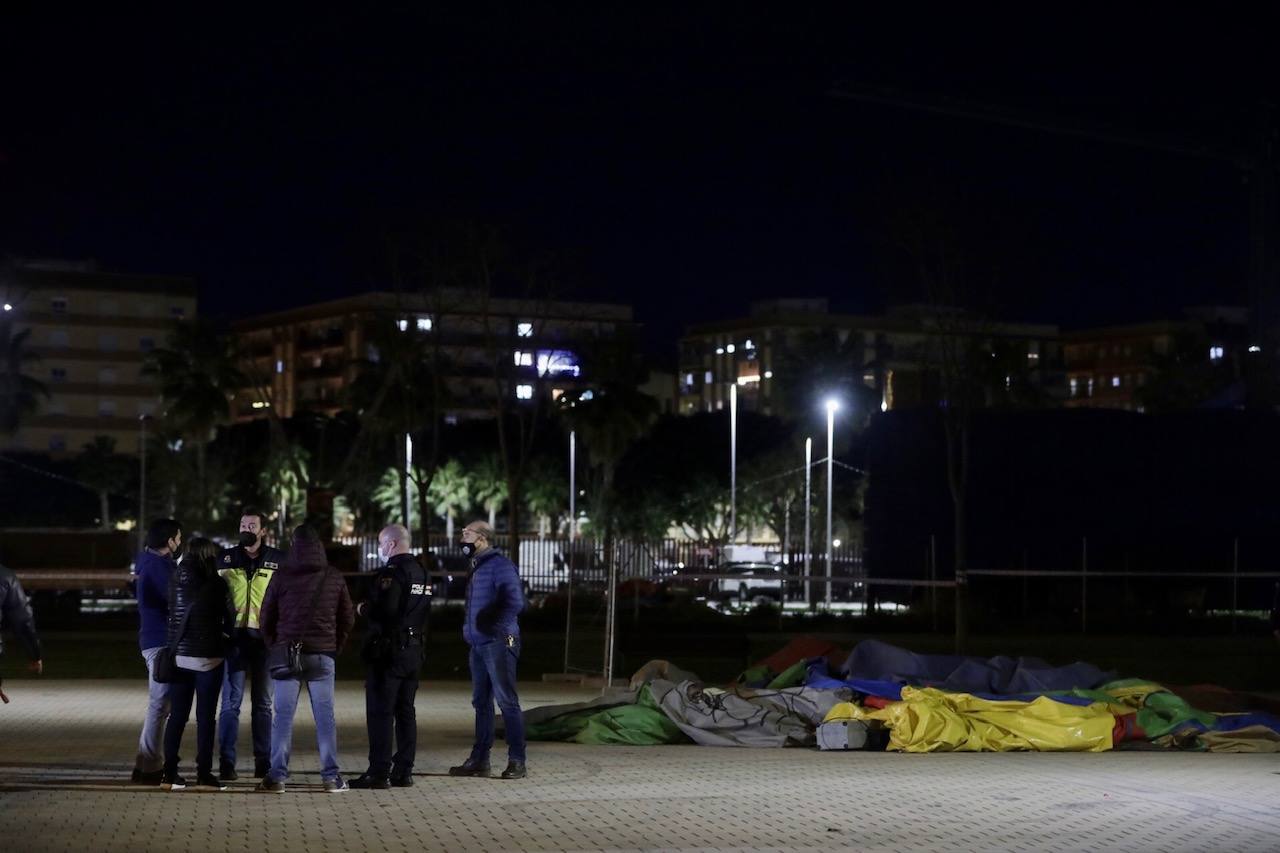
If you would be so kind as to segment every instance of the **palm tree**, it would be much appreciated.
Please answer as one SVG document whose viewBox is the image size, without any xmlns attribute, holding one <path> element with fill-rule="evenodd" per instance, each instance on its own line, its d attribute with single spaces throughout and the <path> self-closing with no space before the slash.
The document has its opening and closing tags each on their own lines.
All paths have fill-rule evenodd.
<svg viewBox="0 0 1280 853">
<path fill-rule="evenodd" d="M 104 529 L 111 529 L 110 506 L 110 496 L 111 490 L 118 488 L 123 480 L 130 475 L 131 464 L 123 457 L 115 452 L 116 442 L 114 438 L 103 436 L 96 436 L 92 442 L 86 444 L 76 461 L 77 475 L 81 481 L 96 490 L 100 504 L 100 513 L 99 524 Z"/>
<path fill-rule="evenodd" d="M 474 500 L 486 510 L 490 527 L 494 527 L 497 512 L 508 499 L 508 484 L 501 462 L 496 453 L 490 453 L 480 459 L 478 463 L 471 471 L 470 476 Z"/>
<path fill-rule="evenodd" d="M 629 448 L 646 433 L 658 412 L 658 402 L 630 385 L 618 384 L 593 392 L 589 397 L 582 395 L 567 400 L 562 411 L 567 422 L 576 433 L 593 477 L 589 492 L 591 504 L 590 513 L 592 524 L 609 526 L 606 521 L 613 496 L 613 482 L 618 465 Z"/>
<path fill-rule="evenodd" d="M 235 391 L 245 385 L 247 380 L 237 367 L 227 340 L 211 322 L 204 319 L 179 322 L 169 340 L 169 347 L 152 351 L 144 367 L 144 373 L 158 377 L 164 406 L 164 420 L 176 431 L 192 440 L 196 448 L 200 525 L 206 525 L 211 517 L 208 496 L 206 453 L 211 433 L 230 418 L 230 400 Z"/>
<path fill-rule="evenodd" d="M 470 477 L 461 464 L 455 460 L 450 460 L 437 469 L 430 481 L 428 497 L 437 515 L 446 518 L 446 535 L 451 542 L 454 535 L 454 521 L 458 513 L 467 509 L 471 506 L 473 499 Z"/>
<path fill-rule="evenodd" d="M 27 347 L 30 329 L 14 332 L 12 319 L 0 319 L 0 434 L 14 435 L 24 419 L 37 411 L 40 398 L 49 396 L 48 389 L 41 383 L 27 374 L 26 370 L 40 358 Z"/>
<path fill-rule="evenodd" d="M 266 463 L 259 473 L 259 486 L 270 498 L 271 506 L 279 510 L 278 530 L 283 542 L 291 514 L 296 520 L 305 513 L 309 454 L 299 445 L 290 443 L 278 448 L 268 456 Z"/>
<path fill-rule="evenodd" d="M 566 511 L 569 485 L 563 466 L 550 457 L 540 456 L 531 461 L 523 494 L 530 512 L 538 519 L 540 536 L 546 536 L 551 520 Z"/>
</svg>

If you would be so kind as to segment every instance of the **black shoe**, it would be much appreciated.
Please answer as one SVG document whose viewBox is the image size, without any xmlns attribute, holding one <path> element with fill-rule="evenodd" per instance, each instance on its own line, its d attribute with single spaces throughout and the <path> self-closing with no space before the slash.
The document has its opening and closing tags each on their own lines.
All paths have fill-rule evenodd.
<svg viewBox="0 0 1280 853">
<path fill-rule="evenodd" d="M 285 793 L 285 783 L 282 781 L 274 780 L 268 777 L 264 777 L 255 790 L 261 793 Z"/>
<path fill-rule="evenodd" d="M 227 785 L 211 773 L 197 773 L 196 787 L 211 788 L 222 791 L 227 790 Z"/>
<path fill-rule="evenodd" d="M 271 769 L 269 760 L 265 761 L 256 759 L 255 764 L 254 778 L 260 779 L 265 778 L 267 774 Z"/>
<path fill-rule="evenodd" d="M 450 776 L 461 777 L 486 777 L 490 776 L 490 766 L 488 762 L 480 763 L 476 762 L 473 758 L 468 758 L 462 765 L 451 767 L 448 772 Z"/>
<path fill-rule="evenodd" d="M 155 786 L 162 783 L 164 774 L 162 770 L 153 771 L 149 772 L 138 769 L 134 769 L 131 776 L 131 781 L 136 784 L 142 784 Z"/>
<path fill-rule="evenodd" d="M 390 778 L 390 782 L 393 787 L 400 787 L 402 788 L 413 787 L 415 783 L 411 772 L 407 772 L 402 774 L 392 775 Z"/>
<path fill-rule="evenodd" d="M 525 762 L 517 761 L 509 761 L 507 768 L 501 774 L 501 779 L 520 779 L 527 777 L 527 772 Z"/>
<path fill-rule="evenodd" d="M 219 779 L 225 781 L 235 781 L 239 778 L 236 770 L 233 766 L 225 765 L 220 768 Z"/>
<path fill-rule="evenodd" d="M 176 790 L 181 790 L 187 787 L 187 783 L 185 779 L 175 773 L 171 774 L 166 774 L 163 775 L 160 787 L 165 790 L 173 791 Z"/>
<path fill-rule="evenodd" d="M 349 786 L 353 789 L 362 789 L 385 790 L 390 789 L 392 785 L 391 781 L 385 777 L 375 776 L 368 773 L 365 773 L 350 781 Z"/>
</svg>

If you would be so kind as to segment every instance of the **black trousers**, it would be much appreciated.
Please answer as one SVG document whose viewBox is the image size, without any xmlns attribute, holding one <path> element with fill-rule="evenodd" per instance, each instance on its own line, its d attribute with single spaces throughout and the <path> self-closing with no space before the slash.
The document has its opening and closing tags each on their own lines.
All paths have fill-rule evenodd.
<svg viewBox="0 0 1280 853">
<path fill-rule="evenodd" d="M 411 774 L 415 759 L 417 738 L 415 700 L 419 682 L 416 668 L 408 675 L 396 675 L 402 668 L 370 666 L 366 673 L 366 711 L 369 746 L 368 773 L 376 777 L 399 776 Z M 393 755 L 393 734 L 395 747 Z"/>
</svg>

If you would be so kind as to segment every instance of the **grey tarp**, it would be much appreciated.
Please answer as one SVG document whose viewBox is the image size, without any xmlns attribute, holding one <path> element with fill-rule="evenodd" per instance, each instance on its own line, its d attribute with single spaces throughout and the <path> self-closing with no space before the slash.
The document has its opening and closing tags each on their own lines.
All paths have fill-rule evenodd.
<svg viewBox="0 0 1280 853">
<path fill-rule="evenodd" d="M 687 735 L 700 745 L 761 747 L 812 746 L 815 742 L 814 731 L 831 708 L 839 701 L 845 701 L 852 695 L 846 690 L 825 690 L 803 687 L 770 690 L 738 687 L 730 690 L 710 689 L 695 681 L 672 682 L 655 678 L 650 685 L 653 696 L 662 710 Z"/>
</svg>

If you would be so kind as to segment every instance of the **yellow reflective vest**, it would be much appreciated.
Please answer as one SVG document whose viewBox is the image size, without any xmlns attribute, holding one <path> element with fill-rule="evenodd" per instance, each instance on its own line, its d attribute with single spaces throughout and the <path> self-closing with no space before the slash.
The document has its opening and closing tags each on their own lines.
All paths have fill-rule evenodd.
<svg viewBox="0 0 1280 853">
<path fill-rule="evenodd" d="M 224 551 L 219 559 L 219 573 L 226 581 L 235 615 L 236 628 L 257 632 L 260 628 L 260 610 L 268 585 L 275 572 L 279 570 L 284 554 L 277 549 L 262 545 L 256 558 L 251 558 L 242 547 L 237 546 Z"/>
</svg>

